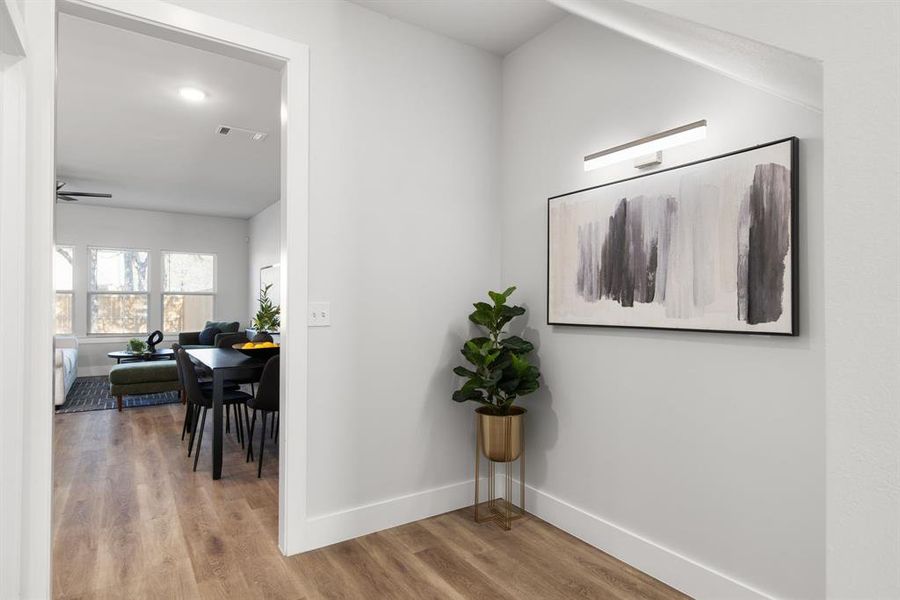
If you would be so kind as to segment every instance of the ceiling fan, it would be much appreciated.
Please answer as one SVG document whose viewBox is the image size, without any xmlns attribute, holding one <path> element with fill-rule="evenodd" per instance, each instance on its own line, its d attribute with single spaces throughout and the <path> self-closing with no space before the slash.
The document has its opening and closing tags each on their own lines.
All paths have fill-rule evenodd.
<svg viewBox="0 0 900 600">
<path fill-rule="evenodd" d="M 81 197 L 100 198 L 112 198 L 112 195 L 108 193 L 84 192 L 74 192 L 60 191 L 67 184 L 58 180 L 56 189 L 57 195 L 57 199 L 69 202 L 77 202 Z"/>
</svg>

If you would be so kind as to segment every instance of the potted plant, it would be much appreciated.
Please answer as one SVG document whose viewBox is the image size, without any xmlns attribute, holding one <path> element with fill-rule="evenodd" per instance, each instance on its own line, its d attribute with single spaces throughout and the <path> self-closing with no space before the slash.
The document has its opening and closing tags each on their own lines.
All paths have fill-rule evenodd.
<svg viewBox="0 0 900 600">
<path fill-rule="evenodd" d="M 273 286 L 269 284 L 260 289 L 258 301 L 259 307 L 257 312 L 251 323 L 255 331 L 251 341 L 255 343 L 264 342 L 272 342 L 273 339 L 269 332 L 277 331 L 280 326 L 280 306 L 274 304 L 268 296 L 269 289 Z"/>
<path fill-rule="evenodd" d="M 128 341 L 127 346 L 127 350 L 133 354 L 144 354 L 147 350 L 147 343 L 143 340 L 137 338 L 133 338 Z"/>
<path fill-rule="evenodd" d="M 473 305 L 476 310 L 469 315 L 470 321 L 485 330 L 487 336 L 476 337 L 467 341 L 460 351 L 473 368 L 458 366 L 452 371 L 467 380 L 452 396 L 456 402 L 474 401 L 481 405 L 477 410 L 483 456 L 494 462 L 508 462 L 516 460 L 522 453 L 522 420 L 526 410 L 513 404 L 516 398 L 536 391 L 539 387 L 540 371 L 528 361 L 527 355 L 535 349 L 531 343 L 517 336 L 504 336 L 504 329 L 514 318 L 526 314 L 524 307 L 507 305 L 506 301 L 516 288 L 510 287 L 502 293 L 488 291 L 492 303 L 478 302 Z"/>
</svg>

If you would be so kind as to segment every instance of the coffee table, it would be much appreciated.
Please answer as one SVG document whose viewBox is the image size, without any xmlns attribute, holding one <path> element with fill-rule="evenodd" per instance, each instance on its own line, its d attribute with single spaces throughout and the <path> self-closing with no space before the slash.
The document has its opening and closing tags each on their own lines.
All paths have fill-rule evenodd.
<svg viewBox="0 0 900 600">
<path fill-rule="evenodd" d="M 174 359 L 174 351 L 171 349 L 159 349 L 151 353 L 136 354 L 128 351 L 117 351 L 109 352 L 107 356 L 116 360 L 118 365 L 122 362 L 145 361 L 161 360 Z"/>
</svg>

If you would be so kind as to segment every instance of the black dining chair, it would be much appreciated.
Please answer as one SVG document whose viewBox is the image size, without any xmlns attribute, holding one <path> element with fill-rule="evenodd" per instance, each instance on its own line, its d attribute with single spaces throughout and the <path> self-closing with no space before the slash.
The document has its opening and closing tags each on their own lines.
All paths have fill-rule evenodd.
<svg viewBox="0 0 900 600">
<path fill-rule="evenodd" d="M 223 348 L 232 349 L 235 344 L 243 344 L 249 342 L 249 339 L 243 331 L 238 333 L 226 334 L 217 336 L 216 341 L 216 348 Z M 257 379 L 252 376 L 246 376 L 229 379 L 234 383 L 241 384 L 249 384 L 251 388 L 251 394 L 255 394 L 255 386 Z"/>
<path fill-rule="evenodd" d="M 195 406 L 187 400 L 185 381 L 183 376 L 181 363 L 178 359 L 178 351 L 183 349 L 179 343 L 174 343 L 170 346 L 175 354 L 176 362 L 176 371 L 181 389 L 181 395 L 182 403 L 186 404 L 185 411 L 185 415 L 181 439 L 183 441 L 186 434 L 191 431 Z M 235 414 L 236 428 L 236 436 L 244 449 L 243 430 L 239 415 L 241 414 L 237 405 L 233 405 L 233 410 Z M 212 381 L 199 380 L 199 384 L 202 392 L 211 397 L 212 395 Z M 233 382 L 227 381 L 223 385 L 223 390 L 238 390 L 240 386 Z M 188 359 L 189 365 L 195 374 L 197 370 L 193 363 Z M 226 427 L 226 432 L 229 432 L 230 428 Z M 228 408 L 232 408 L 229 404 Z"/>
<path fill-rule="evenodd" d="M 245 408 L 253 409 L 252 421 L 248 422 L 248 446 L 247 462 L 253 460 L 252 449 L 252 443 L 257 414 L 257 410 L 262 412 L 262 429 L 260 439 L 258 463 L 258 478 L 261 477 L 266 430 L 267 417 L 279 412 L 280 364 L 280 356 L 276 355 L 268 360 L 264 368 L 254 397 L 246 401 Z"/>
<path fill-rule="evenodd" d="M 201 387 L 192 363 L 186 351 L 182 348 L 178 348 L 175 353 L 181 371 L 188 404 L 193 406 L 191 433 L 188 452 L 189 457 L 193 448 L 195 434 L 197 438 L 196 452 L 194 455 L 193 470 L 196 471 L 198 461 L 201 449 L 203 433 L 208 409 L 212 408 L 213 403 L 211 390 L 205 393 Z M 236 389 L 223 389 L 223 404 L 226 408 L 230 406 L 243 404 L 253 397 Z M 236 427 L 239 437 L 243 437 L 239 423 Z"/>
</svg>

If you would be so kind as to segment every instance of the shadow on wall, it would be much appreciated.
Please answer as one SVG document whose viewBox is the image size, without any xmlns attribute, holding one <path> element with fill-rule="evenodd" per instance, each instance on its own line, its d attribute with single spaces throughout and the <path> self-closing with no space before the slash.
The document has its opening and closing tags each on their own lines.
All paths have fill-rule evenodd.
<svg viewBox="0 0 900 600">
<path fill-rule="evenodd" d="M 541 362 L 541 342 L 539 329 L 527 326 L 533 314 L 531 308 L 523 302 L 526 313 L 512 324 L 509 331 L 509 335 L 517 335 L 532 343 L 536 347 L 529 357 L 531 361 L 541 372 L 541 385 L 538 390 L 531 394 L 517 399 L 516 403 L 527 409 L 528 413 L 525 420 L 526 484 L 539 489 L 545 481 L 548 470 L 547 454 L 557 444 L 559 423 L 558 418 L 553 408 L 553 399 L 552 390 L 547 381 Z"/>
<path fill-rule="evenodd" d="M 471 407 L 462 406 L 452 400 L 453 393 L 459 386 L 459 377 L 451 371 L 462 359 L 459 350 L 468 338 L 463 338 L 457 330 L 447 330 L 438 363 L 432 373 L 425 391 L 425 398 L 419 420 L 420 427 L 428 432 L 423 439 L 428 440 L 421 449 L 424 460 L 420 464 L 420 474 L 427 480 L 429 475 L 434 473 L 433 466 L 449 462 L 454 465 L 457 461 L 454 457 L 459 456 L 459 460 L 464 467 L 460 469 L 458 482 L 474 478 L 474 418 L 471 412 Z M 443 438 L 450 438 L 446 445 L 439 443 L 429 443 Z M 447 457 L 447 447 L 455 448 L 452 457 Z M 474 324 L 468 333 L 474 335 Z"/>
</svg>

